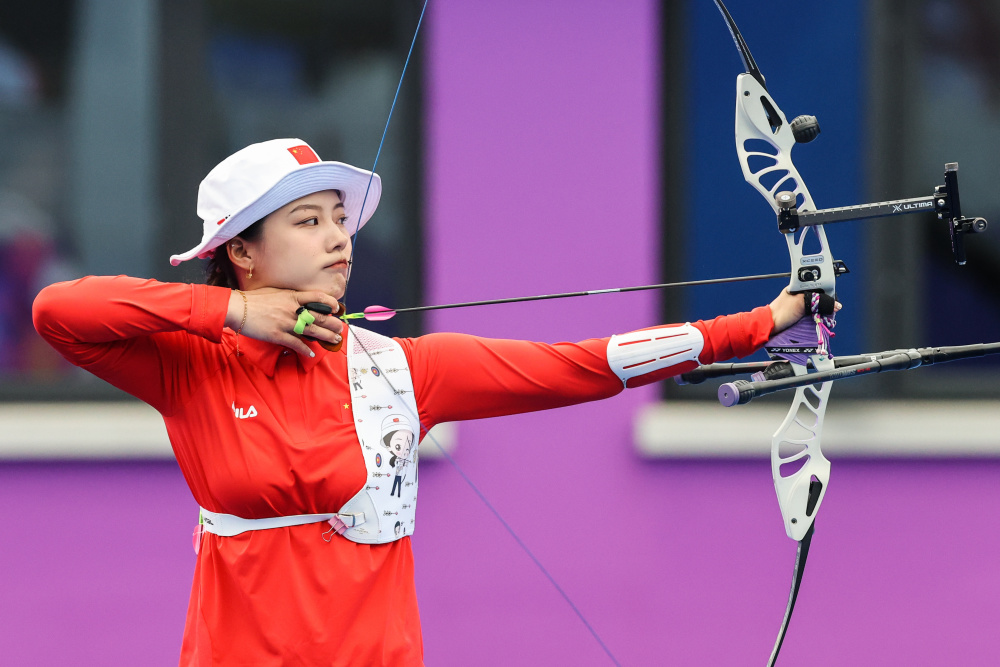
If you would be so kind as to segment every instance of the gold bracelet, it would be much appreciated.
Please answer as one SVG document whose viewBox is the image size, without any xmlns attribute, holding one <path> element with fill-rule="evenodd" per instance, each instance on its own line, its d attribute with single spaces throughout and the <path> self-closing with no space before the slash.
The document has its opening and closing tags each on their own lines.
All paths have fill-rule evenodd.
<svg viewBox="0 0 1000 667">
<path fill-rule="evenodd" d="M 236 291 L 242 296 L 244 308 L 243 311 L 243 315 L 241 323 L 236 333 L 236 355 L 239 356 L 242 354 L 239 348 L 239 337 L 243 328 L 246 323 L 248 311 L 248 302 L 246 294 L 241 290 L 237 289 Z"/>
</svg>

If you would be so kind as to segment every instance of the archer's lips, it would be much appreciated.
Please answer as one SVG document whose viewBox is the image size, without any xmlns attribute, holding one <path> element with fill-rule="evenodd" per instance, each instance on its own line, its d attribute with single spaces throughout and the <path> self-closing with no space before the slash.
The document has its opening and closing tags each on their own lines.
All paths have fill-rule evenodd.
<svg viewBox="0 0 1000 667">
<path fill-rule="evenodd" d="M 340 261 L 336 262 L 326 266 L 325 269 L 339 270 L 346 271 L 348 267 L 348 263 L 345 259 Z"/>
</svg>

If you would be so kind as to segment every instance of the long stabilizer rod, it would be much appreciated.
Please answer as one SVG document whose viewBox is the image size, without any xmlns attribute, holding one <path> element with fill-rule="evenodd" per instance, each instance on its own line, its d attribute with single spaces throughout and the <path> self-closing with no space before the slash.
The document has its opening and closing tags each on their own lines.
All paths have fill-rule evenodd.
<svg viewBox="0 0 1000 667">
<path fill-rule="evenodd" d="M 923 366 L 985 356 L 1000 353 L 1000 342 L 958 346 L 895 350 L 868 355 L 859 355 L 864 361 L 806 375 L 764 380 L 740 380 L 720 386 L 718 394 L 720 402 L 727 407 L 747 403 L 755 398 L 783 390 L 884 371 L 907 370 Z"/>
</svg>

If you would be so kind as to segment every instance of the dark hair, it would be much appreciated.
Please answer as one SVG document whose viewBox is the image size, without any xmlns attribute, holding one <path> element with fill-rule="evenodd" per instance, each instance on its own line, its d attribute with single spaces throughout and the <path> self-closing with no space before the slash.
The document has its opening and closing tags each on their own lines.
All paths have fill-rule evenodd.
<svg viewBox="0 0 1000 667">
<path fill-rule="evenodd" d="M 239 289 L 239 284 L 236 274 L 236 268 L 232 263 L 226 246 L 228 242 L 215 248 L 213 256 L 208 262 L 206 268 L 206 281 L 207 285 L 226 287 L 230 289 Z M 251 225 L 236 236 L 249 243 L 259 240 L 262 235 L 264 219 L 261 219 Z"/>
</svg>

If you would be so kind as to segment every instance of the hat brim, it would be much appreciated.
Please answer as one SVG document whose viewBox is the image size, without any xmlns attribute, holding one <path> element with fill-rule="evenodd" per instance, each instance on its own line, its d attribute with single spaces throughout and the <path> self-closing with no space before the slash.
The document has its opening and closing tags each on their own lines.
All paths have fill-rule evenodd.
<svg viewBox="0 0 1000 667">
<path fill-rule="evenodd" d="M 307 164 L 285 175 L 259 198 L 227 218 L 211 236 L 206 235 L 198 245 L 186 252 L 171 256 L 170 263 L 175 266 L 186 260 L 211 257 L 214 249 L 231 239 L 262 218 L 291 202 L 304 196 L 325 190 L 337 190 L 341 192 L 347 218 L 346 228 L 351 235 L 355 234 L 373 215 L 379 203 L 382 189 L 380 176 L 371 172 L 344 163 L 329 161 Z"/>
</svg>

